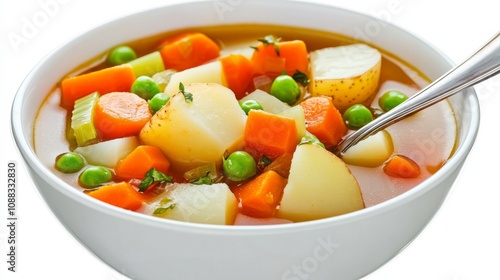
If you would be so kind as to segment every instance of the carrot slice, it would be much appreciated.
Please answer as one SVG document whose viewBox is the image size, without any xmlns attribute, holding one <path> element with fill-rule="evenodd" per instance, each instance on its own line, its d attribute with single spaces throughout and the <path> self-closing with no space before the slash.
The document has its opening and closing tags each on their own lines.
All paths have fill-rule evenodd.
<svg viewBox="0 0 500 280">
<path fill-rule="evenodd" d="M 213 40 L 201 33 L 194 32 L 192 33 L 184 33 L 172 38 L 169 38 L 162 42 L 159 47 L 159 51 L 162 57 L 166 69 L 172 69 L 180 71 L 200 65 L 218 57 L 220 49 L 218 45 Z"/>
<path fill-rule="evenodd" d="M 64 79 L 61 84 L 61 106 L 68 108 L 72 108 L 76 100 L 94 92 L 98 92 L 102 95 L 112 92 L 121 91 L 130 91 L 131 86 L 135 79 L 135 75 L 132 67 L 128 64 L 124 64 L 112 67 L 111 67 L 77 76 Z"/>
<path fill-rule="evenodd" d="M 142 206 L 142 200 L 140 195 L 134 187 L 130 184 L 126 182 L 117 183 L 106 185 L 96 190 L 86 193 L 90 196 L 107 203 L 124 209 L 134 211 L 138 209 Z"/>
<path fill-rule="evenodd" d="M 260 110 L 250 110 L 248 116 L 245 128 L 244 135 L 245 150 L 251 154 L 257 161 L 264 155 L 271 159 L 275 159 L 285 153 L 293 153 L 298 143 L 297 139 L 298 132 L 295 124 L 295 120 L 283 116 L 277 115 Z"/>
<path fill-rule="evenodd" d="M 420 174 L 420 168 L 417 163 L 416 163 L 411 159 L 405 156 L 401 155 L 395 155 L 384 165 L 383 169 L 386 174 L 393 177 L 406 178 L 417 178 Z"/>
<path fill-rule="evenodd" d="M 249 59 L 244 56 L 240 54 L 232 54 L 222 58 L 220 60 L 222 66 L 224 77 L 229 88 L 234 92 L 236 97 L 238 100 L 244 97 L 248 91 L 250 86 L 253 79 L 253 70 L 252 65 Z"/>
<path fill-rule="evenodd" d="M 261 218 L 267 218 L 272 217 L 282 197 L 284 189 L 287 183 L 286 179 L 282 177 L 276 172 L 272 170 L 262 173 L 250 181 L 247 182 L 238 187 L 235 191 L 235 195 L 240 202 L 240 209 L 241 213 L 252 217 Z"/>
<path fill-rule="evenodd" d="M 251 60 L 256 74 L 276 76 L 280 74 L 284 71 L 286 71 L 288 75 L 293 75 L 296 70 L 307 74 L 309 61 L 308 60 L 308 52 L 305 43 L 300 40 L 289 41 L 277 42 L 273 44 L 265 44 L 261 42 L 257 45 L 256 49 L 253 54 Z M 276 50 L 276 46 L 279 51 L 279 56 Z"/>
<path fill-rule="evenodd" d="M 161 172 L 166 173 L 170 167 L 170 163 L 161 150 L 157 146 L 141 145 L 137 147 L 123 159 L 119 161 L 115 168 L 115 172 L 116 176 L 124 180 L 137 179 L 144 179 L 148 170 L 154 168 Z"/>
<path fill-rule="evenodd" d="M 306 122 L 306 129 L 317 137 L 325 146 L 329 147 L 337 144 L 347 132 L 347 128 L 339 111 L 335 107 L 330 97 L 322 96 L 317 96 L 306 99 L 300 103 L 301 107 L 303 108 Z"/>
<path fill-rule="evenodd" d="M 148 122 L 152 115 L 147 101 L 132 93 L 128 92 L 113 92 L 100 97 L 95 107 L 94 124 L 101 139 L 106 140 L 114 139 L 138 134 L 144 125 Z"/>
</svg>

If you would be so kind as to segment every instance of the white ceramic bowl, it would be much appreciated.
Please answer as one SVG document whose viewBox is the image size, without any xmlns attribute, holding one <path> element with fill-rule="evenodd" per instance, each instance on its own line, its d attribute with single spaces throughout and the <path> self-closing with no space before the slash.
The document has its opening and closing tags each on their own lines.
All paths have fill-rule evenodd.
<svg viewBox="0 0 500 280">
<path fill-rule="evenodd" d="M 159 219 L 109 206 L 87 196 L 61 180 L 40 162 L 34 152 L 32 141 L 32 130 L 37 110 L 47 94 L 63 75 L 78 65 L 117 44 L 174 29 L 218 24 L 267 23 L 321 29 L 364 39 L 406 60 L 433 80 L 451 68 L 450 60 L 432 46 L 404 30 L 371 17 L 346 10 L 317 4 L 280 0 L 271 1 L 258 0 L 254 1 L 198 1 L 172 5 L 137 13 L 111 22 L 78 36 L 49 54 L 32 70 L 19 89 L 12 108 L 12 122 L 14 137 L 38 190 L 60 221 L 78 240 L 98 257 L 115 269 L 133 279 L 286 279 L 355 279 L 365 276 L 383 265 L 414 239 L 438 210 L 457 176 L 474 142 L 479 125 L 479 104 L 472 88 L 452 97 L 450 101 L 455 110 L 460 133 L 456 152 L 441 170 L 417 187 L 395 198 L 375 206 L 346 215 L 316 221 L 285 225 L 236 227 L 193 224 Z"/>
</svg>

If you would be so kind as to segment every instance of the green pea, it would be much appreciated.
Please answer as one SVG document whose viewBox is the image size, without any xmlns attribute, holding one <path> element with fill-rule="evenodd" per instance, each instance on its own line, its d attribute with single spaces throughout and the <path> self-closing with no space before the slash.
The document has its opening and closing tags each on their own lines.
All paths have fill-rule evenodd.
<svg viewBox="0 0 500 280">
<path fill-rule="evenodd" d="M 150 77 L 146 76 L 139 76 L 133 83 L 131 87 L 131 92 L 136 94 L 142 98 L 146 100 L 153 98 L 156 94 L 161 92 L 159 85 Z"/>
<path fill-rule="evenodd" d="M 343 117 L 344 120 L 347 126 L 352 129 L 358 129 L 362 127 L 373 120 L 373 116 L 371 112 L 368 108 L 361 104 L 355 104 L 350 107 L 344 112 Z"/>
<path fill-rule="evenodd" d="M 403 93 L 399 91 L 393 90 L 384 93 L 379 99 L 378 103 L 381 108 L 386 112 L 397 106 L 409 98 Z"/>
<path fill-rule="evenodd" d="M 155 113 L 163 107 L 169 101 L 170 97 L 167 95 L 163 93 L 157 93 L 159 94 L 155 94 L 149 101 L 148 99 L 148 103 L 153 113 Z"/>
<path fill-rule="evenodd" d="M 301 138 L 300 144 L 311 144 L 319 146 L 323 148 L 325 148 L 325 145 L 313 134 L 307 131 L 306 131 L 305 135 Z"/>
<path fill-rule="evenodd" d="M 102 184 L 111 181 L 113 176 L 111 172 L 108 168 L 101 166 L 90 166 L 81 173 L 79 177 L 79 182 L 82 187 L 87 188 L 92 188 L 97 187 Z"/>
<path fill-rule="evenodd" d="M 248 153 L 244 151 L 236 151 L 231 153 L 227 158 L 223 159 L 223 171 L 226 177 L 230 180 L 238 182 L 243 181 L 255 175 L 257 167 L 256 163 L 253 157 Z"/>
<path fill-rule="evenodd" d="M 74 152 L 67 152 L 57 157 L 55 166 L 57 170 L 58 170 L 64 173 L 74 173 L 80 171 L 85 165 L 85 161 L 83 157 L 79 154 Z"/>
<path fill-rule="evenodd" d="M 275 79 L 271 85 L 270 94 L 274 96 L 283 102 L 287 103 L 292 106 L 299 98 L 301 93 L 299 85 L 297 83 L 291 76 L 285 74 L 277 77 Z"/>
<path fill-rule="evenodd" d="M 119 46 L 113 49 L 112 49 L 108 57 L 108 63 L 113 66 L 122 64 L 127 63 L 135 59 L 136 59 L 137 55 L 133 49 L 127 46 Z"/>
<path fill-rule="evenodd" d="M 239 100 L 239 104 L 243 111 L 248 115 L 248 114 L 251 109 L 258 110 L 263 110 L 263 108 L 261 104 L 255 100 L 251 99 L 249 99 L 240 101 Z"/>
</svg>

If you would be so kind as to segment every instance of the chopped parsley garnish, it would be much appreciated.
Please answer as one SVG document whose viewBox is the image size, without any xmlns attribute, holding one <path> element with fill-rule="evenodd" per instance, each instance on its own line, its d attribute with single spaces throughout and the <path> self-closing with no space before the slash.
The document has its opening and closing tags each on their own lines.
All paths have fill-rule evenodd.
<svg viewBox="0 0 500 280">
<path fill-rule="evenodd" d="M 306 132 L 306 135 L 302 137 L 300 142 L 299 145 L 307 144 L 311 144 L 319 146 L 323 148 L 325 148 L 325 146 L 317 137 L 312 134 L 308 132 Z"/>
<path fill-rule="evenodd" d="M 272 45 L 278 57 L 279 56 L 280 56 L 279 42 L 281 41 L 281 38 L 277 38 L 272 35 L 269 35 L 257 40 L 262 43 L 263 43 L 263 45 L 267 47 L 267 46 Z M 258 48 L 256 47 L 251 47 L 255 50 L 258 51 Z"/>
<path fill-rule="evenodd" d="M 311 144 L 315 143 L 315 140 L 309 137 L 302 137 L 300 143 L 297 145 Z"/>
<path fill-rule="evenodd" d="M 189 103 L 193 102 L 193 97 L 191 93 L 190 92 L 186 92 L 184 87 L 183 83 L 179 83 L 179 90 L 183 95 L 186 102 Z"/>
<path fill-rule="evenodd" d="M 148 170 L 145 177 L 141 182 L 139 186 L 139 192 L 143 192 L 150 186 L 154 183 L 157 182 L 172 182 L 173 178 L 174 177 L 165 174 L 159 171 L 154 168 Z"/>
<path fill-rule="evenodd" d="M 209 185 L 213 184 L 213 181 L 211 177 L 210 176 L 210 172 L 206 172 L 208 173 L 206 175 L 189 181 L 189 183 L 197 185 Z"/>
<path fill-rule="evenodd" d="M 272 163 L 272 160 L 266 156 L 264 154 L 259 160 L 257 164 L 257 165 L 259 169 L 263 169 Z"/>
<path fill-rule="evenodd" d="M 295 81 L 301 84 L 305 87 L 306 87 L 309 85 L 310 81 L 309 77 L 304 73 L 300 71 L 296 70 L 292 77 Z"/>
<path fill-rule="evenodd" d="M 177 204 L 172 202 L 172 199 L 165 197 L 159 202 L 160 207 L 156 208 L 153 213 L 155 215 L 161 215 L 167 212 L 167 211 L 175 208 L 176 205 Z"/>
<path fill-rule="evenodd" d="M 168 211 L 169 210 L 174 209 L 176 205 L 177 204 L 171 204 L 166 207 L 160 207 L 155 209 L 153 213 L 155 215 L 161 215 Z"/>
</svg>

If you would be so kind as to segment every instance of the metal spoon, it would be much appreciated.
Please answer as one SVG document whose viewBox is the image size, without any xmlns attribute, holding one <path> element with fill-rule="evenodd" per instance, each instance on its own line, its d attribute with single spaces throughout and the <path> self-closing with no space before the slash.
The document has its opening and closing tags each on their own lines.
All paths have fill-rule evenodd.
<svg viewBox="0 0 500 280">
<path fill-rule="evenodd" d="M 337 156 L 342 157 L 346 151 L 360 141 L 373 134 L 391 125 L 409 115 L 428 107 L 453 95 L 458 92 L 474 85 L 494 76 L 500 72 L 500 33 L 497 33 L 493 38 L 466 60 L 452 69 L 404 102 L 374 120 L 366 125 L 345 137 L 341 142 L 331 149 Z"/>
</svg>

